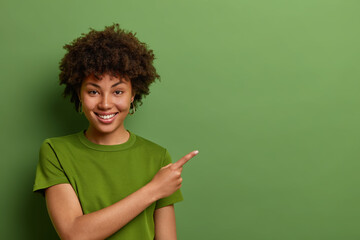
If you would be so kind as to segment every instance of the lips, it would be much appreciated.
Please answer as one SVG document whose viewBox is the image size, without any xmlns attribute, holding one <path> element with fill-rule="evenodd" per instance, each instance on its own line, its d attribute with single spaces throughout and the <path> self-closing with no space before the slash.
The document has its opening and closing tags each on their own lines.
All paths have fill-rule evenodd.
<svg viewBox="0 0 360 240">
<path fill-rule="evenodd" d="M 100 121 L 104 123 L 110 123 L 114 120 L 118 113 L 119 112 L 113 113 L 96 113 L 95 111 L 95 114 Z"/>
</svg>

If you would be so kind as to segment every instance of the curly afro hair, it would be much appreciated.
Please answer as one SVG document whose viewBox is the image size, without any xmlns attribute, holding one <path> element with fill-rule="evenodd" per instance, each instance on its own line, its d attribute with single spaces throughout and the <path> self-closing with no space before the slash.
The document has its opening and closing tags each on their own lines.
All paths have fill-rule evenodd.
<svg viewBox="0 0 360 240">
<path fill-rule="evenodd" d="M 135 95 L 133 105 L 136 107 L 142 104 L 142 98 L 149 94 L 149 86 L 157 79 L 161 79 L 152 63 L 155 58 L 152 50 L 147 48 L 146 44 L 138 40 L 135 36 L 137 34 L 119 28 L 119 24 L 115 24 L 105 27 L 104 31 L 97 31 L 91 28 L 89 33 L 86 34 L 82 33 L 80 37 L 65 45 L 63 47 L 67 52 L 60 62 L 60 75 L 59 73 L 60 84 L 66 84 L 63 94 L 64 97 L 70 95 L 70 101 L 74 103 L 76 111 L 79 111 L 80 103 L 78 92 L 79 93 L 81 87 L 82 81 L 90 75 L 94 75 L 98 80 L 103 73 L 107 73 L 116 76 L 120 75 L 128 77 L 131 81 L 132 88 Z"/>
</svg>

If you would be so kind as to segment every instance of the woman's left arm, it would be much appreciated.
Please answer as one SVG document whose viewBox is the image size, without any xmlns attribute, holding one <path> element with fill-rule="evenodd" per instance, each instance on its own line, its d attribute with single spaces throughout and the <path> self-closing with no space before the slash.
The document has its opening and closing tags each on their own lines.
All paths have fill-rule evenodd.
<svg viewBox="0 0 360 240">
<path fill-rule="evenodd" d="M 176 225 L 175 214 L 174 205 L 172 204 L 170 205 L 156 209 L 154 213 L 155 231 L 155 240 L 177 240 L 176 229 Z"/>
</svg>

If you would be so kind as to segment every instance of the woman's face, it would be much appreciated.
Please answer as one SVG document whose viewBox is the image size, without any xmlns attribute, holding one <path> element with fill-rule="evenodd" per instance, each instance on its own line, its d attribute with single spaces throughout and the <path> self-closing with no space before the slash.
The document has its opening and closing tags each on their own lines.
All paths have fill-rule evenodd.
<svg viewBox="0 0 360 240">
<path fill-rule="evenodd" d="M 108 74 L 102 74 L 100 81 L 92 75 L 83 80 L 80 91 L 80 97 L 82 104 L 82 110 L 89 122 L 91 130 L 96 132 L 98 134 L 106 134 L 119 132 L 120 134 L 124 129 L 124 120 L 129 113 L 130 105 L 133 100 L 131 81 L 121 76 L 115 77 Z"/>
</svg>

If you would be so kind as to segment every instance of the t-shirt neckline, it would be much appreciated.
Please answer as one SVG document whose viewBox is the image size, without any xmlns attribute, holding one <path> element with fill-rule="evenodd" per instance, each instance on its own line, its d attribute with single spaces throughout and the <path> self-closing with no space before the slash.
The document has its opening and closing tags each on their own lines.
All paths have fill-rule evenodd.
<svg viewBox="0 0 360 240">
<path fill-rule="evenodd" d="M 121 144 L 109 145 L 103 145 L 94 143 L 88 139 L 86 138 L 85 133 L 86 129 L 84 129 L 77 134 L 81 143 L 88 147 L 89 148 L 100 151 L 115 151 L 124 150 L 129 148 L 135 143 L 136 139 L 136 135 L 131 132 L 132 131 L 126 130 L 128 131 L 130 135 L 129 139 L 125 142 Z"/>
</svg>

